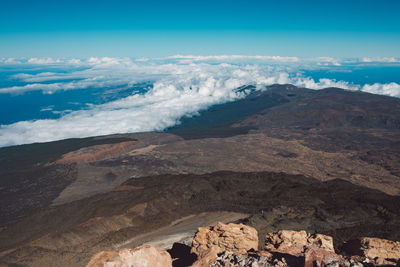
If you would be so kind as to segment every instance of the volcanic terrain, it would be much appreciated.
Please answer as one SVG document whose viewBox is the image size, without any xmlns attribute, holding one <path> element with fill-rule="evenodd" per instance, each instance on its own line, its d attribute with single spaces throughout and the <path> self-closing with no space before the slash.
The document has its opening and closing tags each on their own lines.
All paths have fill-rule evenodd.
<svg viewBox="0 0 400 267">
<path fill-rule="evenodd" d="M 362 236 L 374 236 L 400 241 L 400 99 L 333 88 L 313 90 L 287 85 L 273 85 L 258 92 L 252 85 L 236 89 L 247 93 L 247 97 L 237 101 L 213 106 L 194 117 L 181 118 L 181 124 L 161 132 L 133 133 L 0 148 L 0 264 L 7 266 L 85 266 L 93 254 L 101 250 L 137 246 L 146 243 L 156 244 L 166 248 L 176 242 L 188 242 L 198 226 L 212 224 L 218 221 L 236 221 L 255 227 L 261 236 L 268 232 L 283 229 L 316 231 L 331 235 L 339 242 Z"/>
</svg>

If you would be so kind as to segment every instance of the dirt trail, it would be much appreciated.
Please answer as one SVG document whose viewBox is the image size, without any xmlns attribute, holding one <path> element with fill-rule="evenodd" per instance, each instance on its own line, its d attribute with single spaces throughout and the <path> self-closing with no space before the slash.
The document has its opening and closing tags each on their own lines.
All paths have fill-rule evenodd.
<svg viewBox="0 0 400 267">
<path fill-rule="evenodd" d="M 212 225 L 214 225 L 218 222 L 222 222 L 227 223 L 237 221 L 237 220 L 246 218 L 250 215 L 244 213 L 228 212 L 222 211 L 224 212 L 206 212 L 194 215 L 184 217 L 173 222 L 168 226 L 163 227 L 154 231 L 142 234 L 135 237 L 124 242 L 114 246 L 115 249 L 126 248 L 130 248 L 145 244 L 151 244 L 166 249 L 171 248 L 174 242 L 190 244 L 195 233 L 198 227 Z"/>
</svg>

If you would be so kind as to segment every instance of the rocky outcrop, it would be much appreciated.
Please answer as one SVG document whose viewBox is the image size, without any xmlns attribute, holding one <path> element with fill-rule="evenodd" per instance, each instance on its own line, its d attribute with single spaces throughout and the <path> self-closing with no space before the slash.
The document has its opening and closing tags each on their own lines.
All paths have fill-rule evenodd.
<svg viewBox="0 0 400 267">
<path fill-rule="evenodd" d="M 229 251 L 225 251 L 216 256 L 218 257 L 216 259 L 212 264 L 206 266 L 214 267 L 241 266 L 250 266 L 248 267 L 257 266 L 270 266 L 271 260 L 267 257 L 258 255 L 255 253 L 250 255 L 246 254 L 241 254 L 233 253 Z"/>
<path fill-rule="evenodd" d="M 377 264 L 395 264 L 400 258 L 400 242 L 398 242 L 377 238 L 364 237 L 360 239 L 354 240 L 347 242 L 343 245 L 343 250 L 348 254 L 353 255 L 351 254 L 359 255 L 363 257 L 367 258 Z"/>
<path fill-rule="evenodd" d="M 191 267 L 198 267 L 211 266 L 216 263 L 218 256 L 221 250 L 219 247 L 215 246 L 214 246 L 204 251 L 202 251 L 198 254 L 197 255 L 198 259 L 195 261 Z"/>
<path fill-rule="evenodd" d="M 191 266 L 196 267 L 204 266 L 221 267 L 235 266 L 242 267 L 265 266 L 281 267 L 288 266 L 303 266 L 307 267 L 320 266 L 327 266 L 334 267 L 345 266 L 349 267 L 353 266 L 375 266 L 383 264 L 389 264 L 394 265 L 400 260 L 400 242 L 396 242 L 374 238 L 362 238 L 355 250 L 363 252 L 358 256 L 345 256 L 335 253 L 332 236 L 318 234 L 313 234 L 302 231 L 283 230 L 267 234 L 265 240 L 265 251 L 256 251 L 256 246 L 249 246 L 244 249 L 244 244 L 248 244 L 248 240 L 256 240 L 251 236 L 257 236 L 256 230 L 246 230 L 245 226 L 232 224 L 227 225 L 219 224 L 214 227 L 204 227 L 200 228 L 194 239 L 192 251 L 198 255 L 198 260 Z M 240 240 L 244 242 L 239 244 Z"/>
<path fill-rule="evenodd" d="M 208 227 L 200 227 L 197 232 L 193 240 L 191 252 L 196 254 L 198 256 L 198 260 L 193 265 L 193 267 L 210 266 L 216 262 L 218 254 L 224 251 L 229 251 L 233 253 L 245 254 L 250 250 L 258 250 L 258 236 L 257 232 L 254 228 L 241 224 L 224 224 L 220 222 L 216 226 Z"/>
<path fill-rule="evenodd" d="M 90 261 L 87 265 L 87 267 L 103 267 L 106 262 L 110 261 L 119 257 L 119 253 L 116 251 L 102 251 L 92 256 L 92 257 Z"/>
<path fill-rule="evenodd" d="M 265 249 L 269 251 L 274 252 L 285 253 L 293 255 L 304 256 L 305 251 L 309 248 L 322 249 L 334 253 L 333 239 L 332 237 L 320 234 L 311 234 L 304 231 L 281 230 L 277 232 L 268 233 L 265 238 Z"/>
<path fill-rule="evenodd" d="M 343 266 L 345 265 L 345 261 L 343 257 L 339 255 L 334 252 L 319 248 L 309 248 L 305 251 L 304 260 L 304 266 L 307 267 L 313 267 L 317 261 L 320 265 L 325 266 L 331 264 L 339 264 Z"/>
<path fill-rule="evenodd" d="M 140 267 L 172 267 L 172 260 L 170 254 L 166 251 L 162 249 L 155 247 L 151 245 L 143 245 L 145 246 L 138 247 L 134 249 L 123 249 L 119 251 L 105 251 L 95 254 L 90 261 L 86 267 L 123 267 L 127 266 Z"/>
<path fill-rule="evenodd" d="M 362 238 L 356 242 L 352 241 L 345 244 L 341 249 L 347 249 L 348 255 L 342 255 L 335 253 L 332 237 L 320 234 L 312 234 L 302 231 L 283 230 L 266 235 L 264 250 L 258 251 L 258 238 L 257 232 L 254 228 L 240 224 L 227 224 L 219 223 L 212 227 L 200 227 L 193 240 L 191 250 L 189 246 L 176 244 L 167 252 L 150 245 L 139 247 L 135 249 L 125 249 L 118 251 L 104 251 L 93 256 L 87 267 L 121 267 L 126 266 L 143 267 L 147 266 L 162 267 L 178 266 L 205 267 L 259 267 L 263 266 L 270 267 L 295 267 L 299 266 L 310 267 L 318 266 L 329 267 L 371 267 L 384 265 L 389 266 L 400 266 L 400 242 L 396 242 L 377 238 Z M 173 255 L 173 261 L 170 255 Z"/>
<path fill-rule="evenodd" d="M 363 252 L 363 256 L 364 256 L 370 259 L 374 259 L 377 264 L 391 264 L 396 263 L 397 260 L 400 259 L 400 242 L 396 242 L 388 240 L 377 238 L 361 238 L 361 249 Z"/>
<path fill-rule="evenodd" d="M 228 250 L 232 252 L 245 254 L 249 249 L 258 250 L 258 235 L 256 230 L 252 227 L 241 224 L 224 224 L 220 222 L 215 226 L 211 227 L 200 227 L 197 232 L 193 240 L 192 247 L 192 252 L 198 255 L 200 255 L 211 248 L 216 247 L 218 251 Z"/>
</svg>

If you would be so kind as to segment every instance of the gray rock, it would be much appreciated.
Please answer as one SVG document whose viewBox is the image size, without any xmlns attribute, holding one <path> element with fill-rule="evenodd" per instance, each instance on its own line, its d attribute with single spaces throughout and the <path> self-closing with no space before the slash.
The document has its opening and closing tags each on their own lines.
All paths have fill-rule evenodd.
<svg viewBox="0 0 400 267">
<path fill-rule="evenodd" d="M 237 254 L 230 252 L 226 251 L 218 255 L 216 262 L 209 267 L 229 267 L 233 266 L 238 267 L 269 267 L 276 266 L 283 267 L 288 266 L 286 262 L 277 260 L 273 263 L 268 261 L 268 258 L 262 256 L 254 255 L 241 254 Z"/>
</svg>

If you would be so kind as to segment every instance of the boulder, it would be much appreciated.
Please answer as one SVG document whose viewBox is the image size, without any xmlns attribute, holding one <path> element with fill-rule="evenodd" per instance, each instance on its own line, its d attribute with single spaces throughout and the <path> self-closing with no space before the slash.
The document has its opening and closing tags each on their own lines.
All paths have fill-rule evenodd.
<svg viewBox="0 0 400 267">
<path fill-rule="evenodd" d="M 364 256 L 370 259 L 375 259 L 376 263 L 381 264 L 392 264 L 397 262 L 400 258 L 400 242 L 398 242 L 377 238 L 361 238 L 361 249 L 364 253 L 363 257 Z"/>
<path fill-rule="evenodd" d="M 105 262 L 112 260 L 118 257 L 119 255 L 118 251 L 102 251 L 93 255 L 90 261 L 87 265 L 87 267 L 103 267 Z"/>
<path fill-rule="evenodd" d="M 344 258 L 341 256 L 331 251 L 319 248 L 308 248 L 305 252 L 305 262 L 304 266 L 307 267 L 312 267 L 319 263 L 320 265 L 325 266 L 329 264 L 336 263 L 339 265 L 343 266 L 344 264 Z"/>
<path fill-rule="evenodd" d="M 303 256 L 307 248 L 323 249 L 334 253 L 333 241 L 332 237 L 320 234 L 311 234 L 304 231 L 281 230 L 281 231 L 269 233 L 266 235 L 265 242 L 265 250 L 272 252 L 276 252 L 294 255 L 297 256 Z"/>
<path fill-rule="evenodd" d="M 151 245 L 143 245 L 145 246 L 138 247 L 134 249 L 124 249 L 117 251 L 105 251 L 95 254 L 90 261 L 86 267 L 122 267 L 126 266 L 141 267 L 172 267 L 172 260 L 169 253 L 163 249 L 157 248 Z"/>
<path fill-rule="evenodd" d="M 271 266 L 272 261 L 271 263 L 268 258 L 261 256 L 259 256 L 255 253 L 250 255 L 248 254 L 241 254 L 233 253 L 228 251 L 224 251 L 218 255 L 216 259 L 212 264 L 208 265 L 203 265 L 202 267 L 206 266 L 215 267 L 233 267 L 231 266 L 240 267 L 248 267 Z"/>
<path fill-rule="evenodd" d="M 191 267 L 199 267 L 210 266 L 216 262 L 218 255 L 219 251 L 220 253 L 220 248 L 213 246 L 206 250 L 201 252 L 198 254 L 198 258 L 193 264 Z"/>
<path fill-rule="evenodd" d="M 342 249 L 349 255 L 356 254 L 367 258 L 377 264 L 391 264 L 395 265 L 399 261 L 400 257 L 400 242 L 397 242 L 384 239 L 376 238 L 365 237 L 355 240 L 349 241 L 345 243 Z"/>
<path fill-rule="evenodd" d="M 258 236 L 257 232 L 254 228 L 241 224 L 224 224 L 220 222 L 216 226 L 210 227 L 200 227 L 197 232 L 193 240 L 192 247 L 192 252 L 199 256 L 204 252 L 208 250 L 213 247 L 216 247 L 216 251 L 221 252 L 226 250 L 232 252 L 240 254 L 245 254 L 249 250 L 253 249 L 254 250 L 258 250 Z"/>
</svg>

